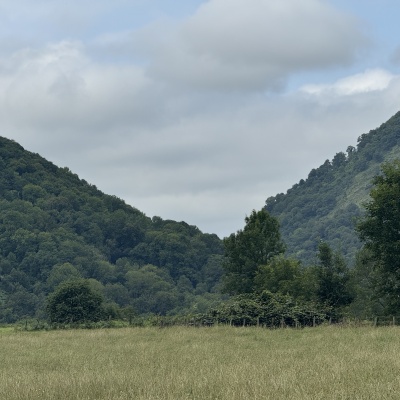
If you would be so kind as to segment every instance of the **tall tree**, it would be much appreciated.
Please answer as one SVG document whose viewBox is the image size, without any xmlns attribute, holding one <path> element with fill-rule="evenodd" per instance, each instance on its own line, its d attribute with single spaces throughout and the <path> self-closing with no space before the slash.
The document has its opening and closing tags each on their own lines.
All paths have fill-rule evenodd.
<svg viewBox="0 0 400 400">
<path fill-rule="evenodd" d="M 332 307 L 336 316 L 340 313 L 340 308 L 351 303 L 353 296 L 349 287 L 350 277 L 350 272 L 343 258 L 338 253 L 334 253 L 328 244 L 324 242 L 321 242 L 318 247 L 318 251 L 317 256 L 319 261 L 317 268 L 317 297 L 320 302 Z"/>
<path fill-rule="evenodd" d="M 366 213 L 362 220 L 358 224 L 357 229 L 361 240 L 365 243 L 365 247 L 369 250 L 377 273 L 377 277 L 376 294 L 385 300 L 387 313 L 398 312 L 400 305 L 400 159 L 390 163 L 386 163 L 381 166 L 382 174 L 375 177 L 373 182 L 374 186 L 370 193 L 371 200 L 365 205 Z"/>
<path fill-rule="evenodd" d="M 266 265 L 271 258 L 284 252 L 285 248 L 280 236 L 278 220 L 263 209 L 257 212 L 253 210 L 250 216 L 245 218 L 246 225 L 243 230 L 239 230 L 236 234 L 232 234 L 228 237 L 224 239 L 225 255 L 225 261 L 224 265 L 225 273 L 225 291 L 231 294 L 250 293 L 254 291 L 254 280 L 259 266 Z"/>
<path fill-rule="evenodd" d="M 352 276 L 355 296 L 355 299 L 350 307 L 350 313 L 360 319 L 370 319 L 374 316 L 381 315 L 384 313 L 384 303 L 380 297 L 376 292 L 378 273 L 374 266 L 374 260 L 372 259 L 370 251 L 364 246 L 357 254 Z"/>
</svg>

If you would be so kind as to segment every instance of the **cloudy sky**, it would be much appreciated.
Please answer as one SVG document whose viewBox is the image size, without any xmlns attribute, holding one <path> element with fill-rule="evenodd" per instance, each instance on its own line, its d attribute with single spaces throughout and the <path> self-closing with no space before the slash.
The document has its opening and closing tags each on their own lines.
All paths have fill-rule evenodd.
<svg viewBox="0 0 400 400">
<path fill-rule="evenodd" d="M 151 217 L 155 215 L 196 225 L 203 231 L 225 236 L 243 227 L 245 216 L 264 205 L 266 198 L 284 192 L 327 159 L 357 143 L 357 137 L 380 125 L 400 109 L 400 0 L 69 0 L 0 0 L 0 135 L 17 141 L 28 150 L 38 153 L 59 166 L 65 166 L 106 193 L 116 195 Z"/>
</svg>

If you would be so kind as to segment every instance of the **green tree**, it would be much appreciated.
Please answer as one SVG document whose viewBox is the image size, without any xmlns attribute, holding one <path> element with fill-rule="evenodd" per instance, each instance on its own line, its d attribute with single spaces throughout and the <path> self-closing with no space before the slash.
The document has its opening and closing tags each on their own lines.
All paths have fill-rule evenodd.
<svg viewBox="0 0 400 400">
<path fill-rule="evenodd" d="M 365 205 L 366 213 L 362 220 L 358 224 L 357 228 L 360 238 L 370 252 L 371 257 L 374 262 L 374 268 L 376 272 L 376 279 L 375 294 L 384 300 L 387 313 L 391 313 L 398 312 L 400 305 L 400 159 L 390 163 L 385 163 L 381 168 L 382 174 L 375 177 L 373 181 L 374 186 L 370 193 L 371 200 Z"/>
<path fill-rule="evenodd" d="M 318 247 L 318 252 L 317 256 L 319 260 L 316 271 L 318 284 L 317 291 L 317 297 L 320 302 L 334 308 L 336 316 L 340 313 L 340 309 L 344 306 L 350 304 L 353 298 L 349 285 L 351 275 L 343 258 L 338 253 L 334 253 L 328 244 L 324 242 L 321 242 Z"/>
<path fill-rule="evenodd" d="M 384 311 L 382 299 L 376 296 L 375 289 L 377 286 L 377 279 L 379 275 L 374 267 L 374 262 L 369 251 L 365 246 L 357 252 L 353 276 L 352 278 L 354 282 L 353 284 L 355 292 L 355 299 L 350 307 L 350 313 L 354 316 L 361 319 L 370 319 L 375 316 L 382 315 Z"/>
<path fill-rule="evenodd" d="M 254 279 L 256 291 L 261 293 L 266 290 L 270 291 L 272 293 L 279 293 L 297 298 L 302 297 L 303 287 L 303 272 L 299 260 L 285 258 L 283 255 L 278 255 L 270 260 L 270 262 L 266 265 L 260 266 Z"/>
<path fill-rule="evenodd" d="M 29 317 L 33 317 L 35 314 L 36 308 L 39 303 L 38 297 L 34 293 L 29 293 L 26 289 L 19 285 L 16 286 L 13 293 L 9 295 L 4 304 L 0 304 L 0 315 L 5 314 L 4 316 L 8 316 L 5 319 L 6 322 L 13 322 Z"/>
<path fill-rule="evenodd" d="M 126 287 L 128 288 L 132 306 L 140 313 L 152 313 L 165 315 L 167 311 L 169 311 L 177 305 L 178 299 L 178 293 L 175 287 L 172 279 L 166 270 L 152 265 L 146 265 L 146 266 L 128 271 L 126 275 Z"/>
<path fill-rule="evenodd" d="M 88 280 L 81 279 L 61 283 L 54 292 L 49 295 L 47 299 L 47 313 L 51 322 L 64 323 L 77 323 L 89 321 L 100 321 L 103 315 L 103 310 L 102 306 L 103 298 L 97 291 L 93 290 Z"/>
<path fill-rule="evenodd" d="M 255 290 L 254 279 L 258 270 L 259 266 L 268 264 L 269 260 L 273 257 L 284 252 L 285 248 L 280 236 L 279 228 L 279 224 L 276 218 L 272 217 L 267 211 L 263 210 L 257 212 L 253 210 L 250 216 L 245 218 L 246 225 L 243 230 L 239 230 L 236 234 L 232 234 L 228 237 L 224 239 L 225 255 L 224 269 L 225 271 L 225 291 L 231 294 L 250 293 Z"/>
<path fill-rule="evenodd" d="M 61 283 L 67 281 L 82 278 L 81 274 L 76 267 L 69 263 L 64 263 L 62 264 L 58 264 L 53 267 L 50 272 L 46 282 L 49 289 L 51 291 Z"/>
</svg>

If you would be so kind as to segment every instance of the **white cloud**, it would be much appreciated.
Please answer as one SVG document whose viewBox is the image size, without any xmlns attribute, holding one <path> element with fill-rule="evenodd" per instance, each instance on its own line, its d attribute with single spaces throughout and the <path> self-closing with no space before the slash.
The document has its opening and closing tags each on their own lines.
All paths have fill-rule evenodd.
<svg viewBox="0 0 400 400">
<path fill-rule="evenodd" d="M 332 84 L 308 85 L 304 85 L 300 90 L 306 93 L 314 95 L 325 95 L 329 92 L 340 96 L 346 96 L 375 91 L 381 91 L 387 88 L 395 76 L 388 71 L 381 69 L 373 69 L 347 77 L 340 79 Z"/>
<path fill-rule="evenodd" d="M 3 59 L 0 63 L 0 97 L 2 101 L 4 118 L 12 120 L 16 127 L 34 126 L 37 130 L 45 132 L 49 129 L 53 129 L 53 135 L 60 129 L 68 130 L 73 134 L 79 130 L 88 128 L 88 134 L 96 128 L 99 134 L 106 128 L 123 126 L 131 121 L 138 124 L 145 118 L 150 119 L 146 93 L 149 83 L 142 69 L 133 65 L 123 66 L 102 65 L 94 62 L 87 57 L 83 43 L 63 41 L 38 50 L 25 49 L 14 54 L 8 59 Z"/>
<path fill-rule="evenodd" d="M 348 64 L 356 58 L 358 51 L 366 45 L 367 41 L 358 22 L 353 18 L 332 8 L 325 2 L 318 0 L 288 0 L 284 2 L 255 0 L 212 0 L 203 4 L 194 15 L 161 37 L 157 36 L 152 30 L 158 27 L 144 29 L 141 37 L 147 49 L 151 48 L 149 69 L 151 76 L 164 79 L 169 82 L 178 83 L 202 89 L 223 90 L 275 90 L 281 88 L 290 74 L 303 70 L 310 70 Z"/>
</svg>

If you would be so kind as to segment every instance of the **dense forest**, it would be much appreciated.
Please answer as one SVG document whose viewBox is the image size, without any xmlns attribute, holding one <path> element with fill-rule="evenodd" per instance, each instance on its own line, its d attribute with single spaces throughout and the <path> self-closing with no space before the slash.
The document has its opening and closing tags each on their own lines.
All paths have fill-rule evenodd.
<svg viewBox="0 0 400 400">
<path fill-rule="evenodd" d="M 19 144 L 4 138 L 0 138 L 0 322 L 12 322 L 28 316 L 40 316 L 44 313 L 46 297 L 62 282 L 75 278 L 89 279 L 92 286 L 104 296 L 109 313 L 113 315 L 123 308 L 133 309 L 137 313 L 173 314 L 193 310 L 203 311 L 220 298 L 218 287 L 222 271 L 221 262 L 223 255 L 222 241 L 215 235 L 202 233 L 197 227 L 157 217 L 150 218 L 118 198 L 104 194 L 94 186 L 80 179 L 67 168 L 59 168 L 38 155 L 25 150 Z"/>
<path fill-rule="evenodd" d="M 354 264 L 355 256 L 361 245 L 355 230 L 355 223 L 357 219 L 363 212 L 363 205 L 368 199 L 374 176 L 380 173 L 380 165 L 385 161 L 391 161 L 400 156 L 400 111 L 378 128 L 360 136 L 356 147 L 350 145 L 346 151 L 337 153 L 331 161 L 327 160 L 319 167 L 311 171 L 306 179 L 302 179 L 284 194 L 279 194 L 266 200 L 265 209 L 279 220 L 283 239 L 287 246 L 287 252 L 300 260 L 305 264 L 315 263 L 318 243 L 322 240 L 326 242 L 334 249 L 341 252 L 349 263 Z"/>
</svg>

